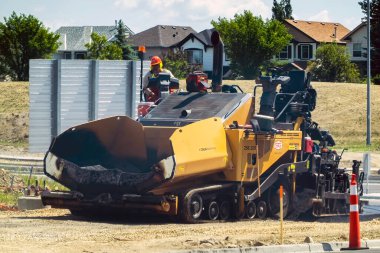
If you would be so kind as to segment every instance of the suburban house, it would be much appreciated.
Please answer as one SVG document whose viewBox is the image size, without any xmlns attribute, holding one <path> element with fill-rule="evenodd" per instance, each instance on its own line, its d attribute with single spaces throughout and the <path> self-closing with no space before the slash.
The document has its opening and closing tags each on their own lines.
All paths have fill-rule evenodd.
<svg viewBox="0 0 380 253">
<path fill-rule="evenodd" d="M 315 60 L 315 54 L 317 47 L 323 43 L 335 43 L 347 46 L 347 50 L 351 55 L 351 60 L 360 66 L 366 59 L 363 55 L 363 50 L 366 46 L 366 23 L 359 24 L 352 32 L 340 23 L 296 20 L 286 19 L 284 24 L 293 38 L 289 44 L 277 55 L 273 57 L 274 59 L 296 64 L 296 66 L 305 69 L 308 61 Z M 211 35 L 214 29 L 207 29 L 198 33 L 189 26 L 157 25 L 135 35 L 127 26 L 129 41 L 136 51 L 139 45 L 146 47 L 146 53 L 143 59 L 148 60 L 155 55 L 162 57 L 171 50 L 182 50 L 187 52 L 188 60 L 190 64 L 203 66 L 203 71 L 209 74 L 212 72 L 213 58 L 213 47 L 211 41 Z M 112 41 L 117 31 L 114 26 L 69 26 L 60 28 L 55 32 L 60 34 L 60 40 L 61 44 L 54 59 L 85 59 L 87 51 L 85 44 L 91 42 L 91 33 L 95 32 L 101 35 L 105 35 L 108 40 Z M 229 69 L 230 61 L 224 52 L 223 68 L 225 74 Z"/>
<path fill-rule="evenodd" d="M 211 34 L 216 29 L 207 29 L 197 33 L 191 33 L 185 38 L 174 46 L 186 52 L 188 56 L 188 63 L 195 65 L 203 65 L 203 71 L 210 74 L 213 69 L 213 46 L 211 42 Z M 229 61 L 224 52 L 224 57 L 223 64 L 224 74 L 229 68 Z"/>
<path fill-rule="evenodd" d="M 335 43 L 344 45 L 347 43 L 342 39 L 351 31 L 339 23 L 309 21 L 293 20 L 286 19 L 284 23 L 290 33 L 293 37 L 289 45 L 280 52 L 275 58 L 278 60 L 283 60 L 295 63 L 305 69 L 308 61 L 315 60 L 315 53 L 318 46 L 322 43 L 330 43 L 335 42 Z"/>
<path fill-rule="evenodd" d="M 138 46 L 145 46 L 146 52 L 144 59 L 149 59 L 153 56 L 156 55 L 161 57 L 169 52 L 170 49 L 179 42 L 181 41 L 191 33 L 196 33 L 195 30 L 188 26 L 159 25 L 153 27 L 139 33 L 135 34 L 130 37 L 130 42 L 137 51 Z"/>
<path fill-rule="evenodd" d="M 367 58 L 362 54 L 365 53 L 363 49 L 367 48 L 367 27 L 366 22 L 363 22 L 356 27 L 350 32 L 343 37 L 342 40 L 346 41 L 347 45 L 348 51 L 351 57 L 351 61 L 356 63 L 365 62 L 366 62 Z"/>
<path fill-rule="evenodd" d="M 87 52 L 85 45 L 91 41 L 91 33 L 97 33 L 100 35 L 104 35 L 109 41 L 113 40 L 117 32 L 116 27 L 114 26 L 65 26 L 59 28 L 55 33 L 60 35 L 59 43 L 61 43 L 58 49 L 58 52 L 52 58 L 59 59 L 82 59 L 86 58 Z M 127 35 L 129 36 L 134 34 L 127 26 Z"/>
</svg>

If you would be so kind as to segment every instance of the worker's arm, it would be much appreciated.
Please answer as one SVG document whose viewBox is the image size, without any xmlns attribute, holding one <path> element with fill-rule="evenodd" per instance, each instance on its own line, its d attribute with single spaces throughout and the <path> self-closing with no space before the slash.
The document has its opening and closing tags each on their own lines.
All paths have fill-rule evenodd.
<svg viewBox="0 0 380 253">
<path fill-rule="evenodd" d="M 163 69 L 163 72 L 168 73 L 170 74 L 170 78 L 175 78 L 175 77 L 170 70 L 166 69 Z"/>
<path fill-rule="evenodd" d="M 147 88 L 149 83 L 149 79 L 151 76 L 151 72 L 148 72 L 148 74 L 147 72 L 143 78 L 143 93 L 147 95 L 148 96 L 150 96 L 154 94 L 149 88 Z"/>
</svg>

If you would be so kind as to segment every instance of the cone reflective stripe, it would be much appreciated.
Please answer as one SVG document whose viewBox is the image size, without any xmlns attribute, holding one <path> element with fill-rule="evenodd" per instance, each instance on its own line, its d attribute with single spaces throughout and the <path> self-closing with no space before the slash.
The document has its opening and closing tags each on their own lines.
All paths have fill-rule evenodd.
<svg viewBox="0 0 380 253">
<path fill-rule="evenodd" d="M 359 209 L 357 204 L 355 205 L 350 205 L 350 212 L 359 212 Z"/>
<path fill-rule="evenodd" d="M 356 176 L 357 175 L 353 174 L 353 177 L 351 181 L 350 190 L 350 213 L 353 212 L 359 212 L 358 201 L 358 193 L 356 180 Z M 355 180 L 354 182 L 354 178 L 355 176 Z"/>
<path fill-rule="evenodd" d="M 350 225 L 349 244 L 349 248 L 355 249 L 360 248 L 361 248 L 360 233 L 359 209 L 358 204 L 358 193 L 357 188 L 356 175 L 352 173 L 352 177 L 350 187 Z"/>
</svg>

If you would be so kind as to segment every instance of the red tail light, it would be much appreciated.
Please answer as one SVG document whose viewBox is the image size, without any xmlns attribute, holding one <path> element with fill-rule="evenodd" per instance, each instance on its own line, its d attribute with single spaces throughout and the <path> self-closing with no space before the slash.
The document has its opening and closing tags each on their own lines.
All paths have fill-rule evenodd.
<svg viewBox="0 0 380 253">
<path fill-rule="evenodd" d="M 148 114 L 151 108 L 154 104 L 154 102 L 140 102 L 138 105 L 138 116 L 139 118 L 143 117 L 147 114 Z"/>
</svg>

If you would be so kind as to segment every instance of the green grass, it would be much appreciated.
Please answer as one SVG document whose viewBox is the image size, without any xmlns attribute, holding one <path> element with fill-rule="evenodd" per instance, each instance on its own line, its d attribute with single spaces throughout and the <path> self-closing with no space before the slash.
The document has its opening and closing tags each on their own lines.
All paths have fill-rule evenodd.
<svg viewBox="0 0 380 253">
<path fill-rule="evenodd" d="M 29 111 L 29 82 L 0 82 L 0 113 L 21 113 Z"/>
<path fill-rule="evenodd" d="M 337 144 L 337 145 L 333 147 L 336 149 L 341 149 L 346 148 L 349 150 L 347 151 L 358 152 L 370 152 L 368 151 L 375 152 L 379 152 L 380 150 L 380 142 L 378 141 L 372 141 L 371 145 L 369 146 L 365 145 L 367 144 L 357 143 L 348 143 L 347 146 L 341 145 L 342 144 Z"/>
<path fill-rule="evenodd" d="M 12 146 L 18 148 L 26 148 L 24 149 L 28 148 L 28 141 L 24 139 L 22 140 L 13 141 L 9 140 L 0 140 L 0 147 L 3 146 Z"/>
<path fill-rule="evenodd" d="M 52 180 L 52 179 L 46 177 L 42 177 L 32 176 L 30 180 L 30 185 L 36 185 L 36 181 L 37 181 L 39 186 L 42 187 L 44 186 L 44 181 L 46 185 L 50 190 L 68 190 L 68 189 L 57 182 Z M 28 175 L 22 175 L 21 177 L 23 180 L 25 186 L 27 186 L 29 177 Z"/>
<path fill-rule="evenodd" d="M 0 204 L 1 204 L 12 207 L 17 205 L 18 197 L 22 196 L 23 194 L 21 190 L 21 189 L 16 190 L 15 188 L 13 191 L 6 191 L 0 190 Z M 42 187 L 44 186 L 44 181 L 46 182 L 46 186 L 51 190 L 58 190 L 63 191 L 68 190 L 67 188 L 56 182 L 48 178 L 44 177 L 42 177 L 32 176 L 30 180 L 30 185 L 36 185 L 36 181 L 37 181 L 39 186 Z M 29 176 L 25 175 L 19 176 L 19 178 L 21 178 L 24 183 L 25 188 L 27 187 L 28 183 Z"/>
<path fill-rule="evenodd" d="M 3 205 L 14 207 L 12 206 L 17 206 L 17 203 L 18 197 L 22 195 L 22 193 L 20 192 L 6 192 L 0 191 L 0 204 L 5 204 Z"/>
</svg>

